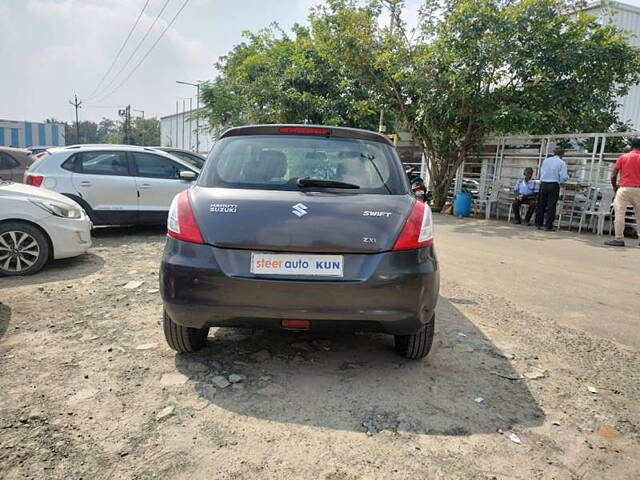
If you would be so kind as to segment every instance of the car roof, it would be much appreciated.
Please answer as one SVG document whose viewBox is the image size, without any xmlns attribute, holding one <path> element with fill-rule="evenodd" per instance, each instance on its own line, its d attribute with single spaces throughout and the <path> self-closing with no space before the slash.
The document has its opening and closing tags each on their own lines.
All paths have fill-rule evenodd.
<svg viewBox="0 0 640 480">
<path fill-rule="evenodd" d="M 327 130 L 329 134 L 321 136 L 329 137 L 352 138 L 366 140 L 393 145 L 390 139 L 384 135 L 376 132 L 356 128 L 325 125 L 303 124 L 263 124 L 261 125 L 250 125 L 230 128 L 221 135 L 220 139 L 232 136 L 255 135 L 265 135 L 274 134 L 278 135 L 291 133 L 296 134 L 295 132 L 289 132 L 283 133 L 278 130 L 282 128 L 319 129 Z M 305 134 L 302 131 L 298 134 Z"/>
<path fill-rule="evenodd" d="M 132 145 L 118 144 L 77 144 L 75 145 L 71 145 L 60 147 L 58 147 L 64 150 L 95 150 L 114 149 L 128 151 L 135 151 L 142 152 L 147 151 L 158 152 L 159 150 L 154 147 Z"/>
<path fill-rule="evenodd" d="M 20 148 L 19 148 L 0 146 L 0 151 L 3 151 L 11 153 L 19 153 L 27 155 L 31 153 L 28 150 Z"/>
<path fill-rule="evenodd" d="M 198 156 L 204 159 L 203 155 L 197 152 L 194 152 L 190 150 L 173 147 L 159 146 L 152 146 L 154 147 L 149 147 L 155 149 L 167 152 L 181 152 Z"/>
<path fill-rule="evenodd" d="M 128 145 L 108 144 L 82 144 L 78 145 L 72 145 L 49 150 L 53 154 L 68 153 L 72 154 L 76 152 L 111 150 L 137 152 L 149 152 L 170 158 L 172 161 L 176 161 L 187 168 L 199 170 L 198 168 L 181 159 L 166 152 L 153 147 Z"/>
</svg>

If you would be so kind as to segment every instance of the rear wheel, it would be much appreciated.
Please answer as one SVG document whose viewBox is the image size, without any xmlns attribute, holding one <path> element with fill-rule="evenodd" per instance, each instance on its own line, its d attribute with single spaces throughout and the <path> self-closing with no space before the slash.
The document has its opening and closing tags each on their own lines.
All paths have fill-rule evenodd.
<svg viewBox="0 0 640 480">
<path fill-rule="evenodd" d="M 435 313 L 421 330 L 411 335 L 395 335 L 395 349 L 398 354 L 410 359 L 420 359 L 425 357 L 430 351 L 433 341 L 435 322 Z"/>
<path fill-rule="evenodd" d="M 186 327 L 179 325 L 172 320 L 164 310 L 163 314 L 164 318 L 164 332 L 166 341 L 170 347 L 178 352 L 194 352 L 201 349 L 206 344 L 209 328 L 203 328 L 199 329 Z"/>
<path fill-rule="evenodd" d="M 40 230 L 29 223 L 18 221 L 11 221 L 0 225 L 0 275 L 15 276 L 32 274 L 42 269 L 49 258 L 50 250 L 48 240 Z"/>
</svg>

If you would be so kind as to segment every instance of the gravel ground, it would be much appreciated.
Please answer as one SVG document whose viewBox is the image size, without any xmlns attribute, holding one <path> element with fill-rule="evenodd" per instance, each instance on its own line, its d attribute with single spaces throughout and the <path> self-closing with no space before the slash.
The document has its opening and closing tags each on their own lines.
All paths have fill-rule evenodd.
<svg viewBox="0 0 640 480">
<path fill-rule="evenodd" d="M 393 354 L 391 337 L 377 334 L 319 335 L 212 328 L 207 348 L 197 354 L 177 355 L 165 345 L 161 325 L 161 303 L 157 288 L 158 265 L 164 241 L 162 232 L 152 229 L 110 229 L 96 232 L 94 246 L 86 256 L 57 262 L 33 278 L 0 278 L 0 477 L 6 479 L 180 478 L 234 479 L 257 478 L 388 479 L 449 478 L 525 479 L 536 478 L 637 478 L 640 467 L 640 356 L 638 352 L 528 313 L 509 301 L 508 290 L 494 296 L 471 291 L 458 285 L 455 278 L 443 278 L 434 348 L 426 361 L 410 362 Z"/>
</svg>

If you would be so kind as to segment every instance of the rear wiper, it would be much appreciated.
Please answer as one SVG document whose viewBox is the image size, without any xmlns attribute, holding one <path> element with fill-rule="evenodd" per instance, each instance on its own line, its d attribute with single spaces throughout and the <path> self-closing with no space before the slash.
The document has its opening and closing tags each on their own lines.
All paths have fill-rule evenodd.
<svg viewBox="0 0 640 480">
<path fill-rule="evenodd" d="M 316 179 L 308 177 L 301 177 L 296 180 L 297 187 L 310 187 L 314 186 L 319 187 L 333 188 L 344 189 L 358 189 L 361 187 L 355 184 L 337 181 L 320 179 Z"/>
</svg>

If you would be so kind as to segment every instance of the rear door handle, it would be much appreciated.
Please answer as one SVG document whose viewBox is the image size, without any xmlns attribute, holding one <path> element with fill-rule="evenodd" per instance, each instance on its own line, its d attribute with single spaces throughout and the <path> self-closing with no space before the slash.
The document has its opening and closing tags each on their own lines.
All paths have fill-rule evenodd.
<svg viewBox="0 0 640 480">
<path fill-rule="evenodd" d="M 81 186 L 86 187 L 92 186 L 92 183 L 89 181 L 82 181 L 78 184 Z"/>
<path fill-rule="evenodd" d="M 145 184 L 141 184 L 139 188 L 142 189 L 148 189 L 152 188 L 152 185 L 147 183 L 143 183 Z"/>
</svg>

